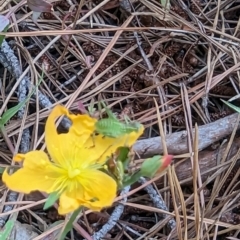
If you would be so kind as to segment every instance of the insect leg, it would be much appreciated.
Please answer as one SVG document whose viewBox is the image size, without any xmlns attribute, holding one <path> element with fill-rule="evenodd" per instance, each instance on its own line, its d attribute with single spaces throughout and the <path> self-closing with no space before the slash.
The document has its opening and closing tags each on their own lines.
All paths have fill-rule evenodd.
<svg viewBox="0 0 240 240">
<path fill-rule="evenodd" d="M 109 118 L 111 118 L 117 120 L 116 116 L 114 114 L 106 105 L 102 100 L 101 103 L 103 106 L 103 107 L 105 110 Z"/>
<path fill-rule="evenodd" d="M 129 124 L 131 121 L 131 120 L 127 115 L 123 115 L 124 119 L 124 121 L 127 123 L 125 124 Z"/>
<path fill-rule="evenodd" d="M 98 109 L 99 115 L 102 119 L 102 114 L 101 109 L 102 111 L 101 102 L 98 101 L 97 106 L 98 104 Z"/>
</svg>

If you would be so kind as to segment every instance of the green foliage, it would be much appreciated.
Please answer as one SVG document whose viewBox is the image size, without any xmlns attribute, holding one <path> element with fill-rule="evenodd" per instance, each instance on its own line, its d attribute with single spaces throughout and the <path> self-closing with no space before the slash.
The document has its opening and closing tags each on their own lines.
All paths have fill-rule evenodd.
<svg viewBox="0 0 240 240">
<path fill-rule="evenodd" d="M 119 153 L 117 157 L 117 161 L 120 161 L 122 163 L 124 171 L 125 170 L 127 170 L 129 165 L 129 163 L 131 159 L 129 157 L 130 148 L 128 147 L 121 147 L 117 149 L 119 150 L 118 151 Z"/>
<path fill-rule="evenodd" d="M 125 177 L 123 182 L 122 185 L 123 188 L 127 186 L 129 186 L 133 184 L 139 180 L 142 175 L 140 171 L 137 172 L 132 175 L 128 175 Z"/>
<path fill-rule="evenodd" d="M 158 155 L 157 155 L 153 157 L 145 160 L 142 165 L 140 171 L 142 176 L 146 177 L 150 177 L 150 178 L 154 176 L 160 167 L 161 167 L 162 163 L 161 158 L 162 160 L 162 156 Z"/>
<path fill-rule="evenodd" d="M 240 113 L 240 108 L 226 101 L 221 99 L 222 103 L 223 102 L 228 106 L 237 112 Z"/>
<path fill-rule="evenodd" d="M 30 95 L 29 97 L 25 99 L 25 100 L 20 103 L 19 103 L 15 106 L 9 109 L 4 113 L 0 119 L 0 128 L 1 128 L 16 114 L 26 103 L 30 98 Z"/>
<path fill-rule="evenodd" d="M 0 118 L 0 130 L 4 129 L 4 125 L 21 109 L 30 99 L 32 95 L 33 95 L 37 88 L 40 84 L 43 78 L 43 72 L 40 80 L 36 87 L 34 87 L 34 89 L 32 91 L 25 100 L 19 103 L 15 106 L 7 110 Z"/>
<path fill-rule="evenodd" d="M 0 49 L 2 44 L 4 39 L 5 39 L 5 35 L 0 35 Z M 3 30 L 2 32 L 7 32 L 7 31 L 9 27 L 9 25 L 7 25 Z"/>
<path fill-rule="evenodd" d="M 146 159 L 143 163 L 140 170 L 132 175 L 125 175 L 122 184 L 123 187 L 129 186 L 133 184 L 138 181 L 140 177 L 147 177 L 152 178 L 158 172 L 161 167 L 163 163 L 163 157 L 159 155 L 154 156 L 154 157 Z"/>
<path fill-rule="evenodd" d="M 130 160 L 132 160 L 128 157 L 130 149 L 127 147 L 120 147 L 116 152 L 116 153 L 111 156 L 108 160 L 107 163 L 107 167 L 108 173 L 111 177 L 115 179 L 118 185 L 118 188 L 121 189 L 122 187 L 122 183 L 124 180 L 124 179 L 126 176 L 125 172 L 128 170 Z"/>
<path fill-rule="evenodd" d="M 10 235 L 14 225 L 14 221 L 12 220 L 8 220 L 8 222 L 6 223 L 3 231 L 0 231 L 0 240 L 7 240 Z"/>
<path fill-rule="evenodd" d="M 66 238 L 67 233 L 73 228 L 73 224 L 77 217 L 80 213 L 82 211 L 82 207 L 80 207 L 80 208 L 73 212 L 70 218 L 65 226 L 58 239 L 59 240 L 65 240 Z"/>
<path fill-rule="evenodd" d="M 4 167 L 0 167 L 0 174 L 2 174 L 5 170 L 6 168 Z"/>
<path fill-rule="evenodd" d="M 60 195 L 59 192 L 54 192 L 50 194 L 49 195 L 47 199 L 47 200 L 44 205 L 43 210 L 45 210 L 49 208 L 58 200 Z"/>
<path fill-rule="evenodd" d="M 118 184 L 118 188 L 121 189 L 124 187 L 131 185 L 138 181 L 140 177 L 147 177 L 152 178 L 159 170 L 164 162 L 165 157 L 164 159 L 162 156 L 158 155 L 151 158 L 146 159 L 143 163 L 139 171 L 134 173 L 130 173 L 129 170 L 129 165 L 131 158 L 130 153 L 129 155 L 130 149 L 126 147 L 120 147 L 117 151 L 107 162 L 108 171 L 109 175 L 115 179 Z"/>
</svg>

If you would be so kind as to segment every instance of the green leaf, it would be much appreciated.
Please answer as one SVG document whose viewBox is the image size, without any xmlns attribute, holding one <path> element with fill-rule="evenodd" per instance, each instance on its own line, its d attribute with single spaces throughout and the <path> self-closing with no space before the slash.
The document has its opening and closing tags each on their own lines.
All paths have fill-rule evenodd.
<svg viewBox="0 0 240 240">
<path fill-rule="evenodd" d="M 79 214 L 82 210 L 82 207 L 80 207 L 80 208 L 73 212 L 70 218 L 64 228 L 59 238 L 57 239 L 60 240 L 65 240 L 65 238 L 68 232 L 73 228 L 73 224 Z"/>
<path fill-rule="evenodd" d="M 118 148 L 118 155 L 116 161 L 118 161 L 122 162 L 123 168 L 125 171 L 127 167 L 128 168 L 129 163 L 130 159 L 128 156 L 130 149 L 129 147 L 122 147 Z"/>
<path fill-rule="evenodd" d="M 221 99 L 222 103 L 223 102 L 228 106 L 237 112 L 240 113 L 240 108 L 226 101 Z"/>
<path fill-rule="evenodd" d="M 2 174 L 5 170 L 6 168 L 4 167 L 0 167 L 0 174 Z"/>
<path fill-rule="evenodd" d="M 162 163 L 161 158 L 162 160 L 162 156 L 158 155 L 157 155 L 153 157 L 145 160 L 142 164 L 141 169 L 140 171 L 142 176 L 146 177 L 150 177 L 150 178 L 154 176 L 160 167 L 161 167 Z"/>
<path fill-rule="evenodd" d="M 19 111 L 25 104 L 29 99 L 31 97 L 27 98 L 23 101 L 15 106 L 7 110 L 2 116 L 0 120 L 0 125 L 3 126 Z"/>
<path fill-rule="evenodd" d="M 162 161 L 162 156 L 158 155 L 151 158 L 145 160 L 142 165 L 140 171 L 139 171 L 131 176 L 125 176 L 125 177 L 122 184 L 123 187 L 129 186 L 133 184 L 138 181 L 140 177 L 149 177 L 149 178 L 153 177 L 162 165 L 164 161 Z"/>
<path fill-rule="evenodd" d="M 40 80 L 36 87 L 34 87 L 34 89 L 32 91 L 25 100 L 20 103 L 19 103 L 15 106 L 9 109 L 1 116 L 0 121 L 0 129 L 15 115 L 26 103 L 31 97 L 33 95 L 37 88 L 40 84 L 43 78 L 43 72 Z"/>
<path fill-rule="evenodd" d="M 12 220 L 8 220 L 8 221 L 5 225 L 4 229 L 1 233 L 0 231 L 0 240 L 5 240 L 9 238 L 7 237 L 9 237 L 14 226 L 14 221 Z"/>
<path fill-rule="evenodd" d="M 59 192 L 54 192 L 50 194 L 49 195 L 47 199 L 47 200 L 44 205 L 43 210 L 45 210 L 49 208 L 58 200 L 60 195 Z"/>
<path fill-rule="evenodd" d="M 136 173 L 131 176 L 126 176 L 123 181 L 122 184 L 122 186 L 123 188 L 127 186 L 130 186 L 139 180 L 139 178 L 143 176 L 141 172 L 142 171 L 140 171 Z"/>
<path fill-rule="evenodd" d="M 46 229 L 46 231 L 57 226 L 58 225 L 63 223 L 65 221 L 63 220 L 59 220 L 49 225 L 48 226 Z"/>
<path fill-rule="evenodd" d="M 5 39 L 6 36 L 4 35 L 0 35 L 0 48 L 2 44 L 4 39 Z M 7 32 L 7 31 L 9 27 L 9 25 L 7 25 L 3 30 L 2 32 Z"/>
</svg>

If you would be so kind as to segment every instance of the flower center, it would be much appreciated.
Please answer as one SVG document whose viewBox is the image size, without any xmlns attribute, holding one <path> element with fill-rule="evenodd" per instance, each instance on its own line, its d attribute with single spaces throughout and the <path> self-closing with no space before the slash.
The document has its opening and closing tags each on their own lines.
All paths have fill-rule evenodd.
<svg viewBox="0 0 240 240">
<path fill-rule="evenodd" d="M 68 177 L 71 179 L 75 177 L 80 174 L 80 170 L 78 169 L 69 169 L 68 172 Z"/>
</svg>

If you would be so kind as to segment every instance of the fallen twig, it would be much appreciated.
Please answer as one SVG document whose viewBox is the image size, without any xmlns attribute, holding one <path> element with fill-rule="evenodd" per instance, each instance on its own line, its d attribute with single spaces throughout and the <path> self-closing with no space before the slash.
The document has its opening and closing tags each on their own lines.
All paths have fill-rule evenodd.
<svg viewBox="0 0 240 240">
<path fill-rule="evenodd" d="M 236 113 L 223 118 L 218 120 L 214 122 L 201 126 L 198 129 L 199 140 L 198 145 L 198 149 L 201 150 L 229 135 L 233 130 L 235 124 L 237 120 L 238 113 Z M 146 139 L 137 141 L 133 148 L 137 153 L 143 157 L 152 156 L 158 154 L 163 154 L 163 149 L 161 137 L 153 137 L 155 138 Z M 172 134 L 166 136 L 166 142 L 167 148 L 169 153 L 174 155 L 181 154 L 189 152 L 188 148 L 187 139 L 187 131 L 183 130 L 185 131 L 176 132 Z M 239 123 L 238 129 L 240 129 L 240 125 Z M 193 136 L 195 131 L 193 128 Z"/>
<path fill-rule="evenodd" d="M 209 151 L 211 150 L 205 150 L 199 153 L 198 160 L 200 172 L 201 172 L 201 177 L 203 182 L 205 181 L 217 171 L 215 167 L 218 165 L 217 158 L 218 160 L 218 156 L 223 156 L 226 150 L 227 144 L 226 142 L 223 146 L 215 150 Z M 186 161 L 179 163 L 175 160 L 175 170 L 179 181 L 183 181 L 183 184 L 192 184 L 192 170 L 191 163 L 190 159 L 187 159 Z M 240 147 L 240 138 L 236 138 L 233 142 L 231 146 L 226 160 L 226 165 L 227 163 L 229 164 L 224 167 L 226 168 L 232 163 L 229 161 L 237 152 Z M 240 162 L 237 162 L 239 166 Z"/>
<path fill-rule="evenodd" d="M 123 212 L 124 209 L 124 205 L 120 203 L 122 202 L 126 202 L 127 201 L 127 197 L 125 197 L 115 208 L 108 221 L 98 232 L 94 233 L 93 238 L 95 240 L 99 240 L 103 239 L 106 234 L 115 226 L 117 222 L 120 218 Z M 128 186 L 123 189 L 120 195 L 124 195 L 129 192 L 130 186 Z"/>
<path fill-rule="evenodd" d="M 4 40 L 1 46 L 0 53 L 0 63 L 1 63 L 10 71 L 13 76 L 17 79 L 21 76 L 22 72 L 19 61 L 18 60 L 13 51 L 5 40 Z M 25 153 L 29 151 L 30 141 L 30 133 L 28 128 L 27 128 L 23 130 L 20 145 L 20 152 Z M 26 78 L 23 78 L 19 85 L 18 92 L 18 102 L 21 102 L 25 100 L 27 91 L 27 87 Z M 7 201 L 9 202 L 14 201 L 12 202 L 17 201 L 18 195 L 18 193 L 10 191 L 10 192 L 7 197 Z M 18 112 L 18 117 L 23 120 L 24 113 L 26 109 L 24 105 Z M 7 215 L 0 218 L 0 227 L 4 226 L 6 221 L 9 217 Z M 4 207 L 3 212 L 7 212 L 11 210 L 15 206 L 13 205 L 8 205 Z"/>
<path fill-rule="evenodd" d="M 170 211 L 169 210 L 161 196 L 156 190 L 154 190 L 153 186 L 150 184 L 144 188 L 147 192 L 152 200 L 155 207 L 166 211 Z M 176 225 L 176 223 L 174 219 L 170 219 L 167 224 L 168 227 L 170 231 L 174 229 Z M 143 184 L 147 182 L 145 178 L 142 177 L 139 179 L 139 183 Z M 165 218 L 167 217 L 166 214 L 161 214 L 161 217 Z"/>
</svg>

